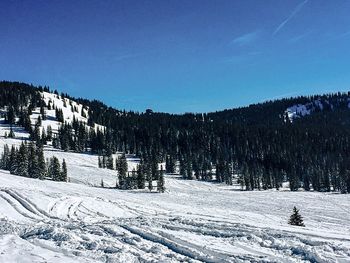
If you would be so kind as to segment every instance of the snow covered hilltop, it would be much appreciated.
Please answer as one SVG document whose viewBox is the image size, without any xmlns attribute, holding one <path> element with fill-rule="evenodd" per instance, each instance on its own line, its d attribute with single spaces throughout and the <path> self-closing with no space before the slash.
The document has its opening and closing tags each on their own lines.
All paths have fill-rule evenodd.
<svg viewBox="0 0 350 263">
<path fill-rule="evenodd" d="M 350 111 L 348 107 L 349 95 L 344 93 L 285 99 L 252 105 L 248 107 L 211 113 L 175 115 L 148 110 L 143 113 L 116 110 L 100 102 L 74 98 L 49 89 L 15 82 L 0 82 L 0 150 L 1 154 L 0 190 L 0 262 L 346 262 L 350 261 L 350 195 L 344 193 L 350 193 L 350 162 L 348 154 L 350 147 Z M 305 227 L 291 226 L 287 222 L 295 205 L 304 219 Z M 33 163 L 39 153 L 44 155 L 46 169 L 37 176 Z M 65 180 L 61 169 L 53 176 L 53 157 L 57 166 L 65 160 L 67 171 Z M 3 150 L 6 145 L 15 148 L 16 163 Z M 165 192 L 158 191 L 165 171 Z M 27 162 L 17 156 L 26 156 Z"/>
</svg>

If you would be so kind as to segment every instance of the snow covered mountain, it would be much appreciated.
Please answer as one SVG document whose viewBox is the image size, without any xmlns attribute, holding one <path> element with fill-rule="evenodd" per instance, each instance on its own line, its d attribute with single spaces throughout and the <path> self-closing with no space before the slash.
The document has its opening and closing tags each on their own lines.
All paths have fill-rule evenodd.
<svg viewBox="0 0 350 263">
<path fill-rule="evenodd" d="M 285 115 L 287 119 L 291 122 L 296 119 L 306 116 L 307 116 L 316 112 L 323 112 L 332 111 L 338 109 L 349 109 L 350 107 L 350 98 L 348 97 L 344 97 L 346 98 L 341 97 L 334 100 L 330 101 L 326 98 L 318 98 L 304 104 L 296 104 L 287 108 L 285 111 Z"/>
<path fill-rule="evenodd" d="M 350 196 L 331 192 L 326 193 L 301 191 L 292 192 L 287 189 L 285 181 L 279 191 L 273 189 L 262 191 L 244 191 L 235 178 L 233 185 L 184 179 L 178 174 L 165 174 L 165 193 L 150 192 L 146 190 L 116 190 L 117 171 L 98 167 L 98 155 L 89 152 L 83 153 L 56 149 L 50 140 L 43 148 L 46 159 L 54 156 L 67 162 L 69 182 L 58 182 L 15 176 L 4 170 L 0 170 L 0 262 L 350 262 Z M 69 98 L 42 91 L 40 95 L 46 103 L 45 120 L 41 120 L 40 131 L 51 129 L 55 137 L 63 123 L 56 118 L 56 108 L 63 112 L 64 122 L 71 123 L 77 119 L 89 130 L 107 132 L 105 126 L 98 124 L 89 125 L 89 107 Z M 19 146 L 23 140 L 29 140 L 30 134 L 20 125 L 8 125 L 3 115 L 0 121 L 0 154 L 5 144 Z M 321 110 L 344 107 L 346 100 L 337 103 L 317 100 L 289 107 L 286 111 L 291 120 Z M 300 209 L 306 227 L 290 226 L 287 221 L 295 205 Z M 42 114 L 39 105 L 31 110 L 30 118 L 33 128 Z M 129 171 L 137 168 L 139 160 L 134 154 L 126 155 Z M 6 136 L 13 130 L 14 138 Z M 254 116 L 247 110 L 246 116 Z"/>
</svg>

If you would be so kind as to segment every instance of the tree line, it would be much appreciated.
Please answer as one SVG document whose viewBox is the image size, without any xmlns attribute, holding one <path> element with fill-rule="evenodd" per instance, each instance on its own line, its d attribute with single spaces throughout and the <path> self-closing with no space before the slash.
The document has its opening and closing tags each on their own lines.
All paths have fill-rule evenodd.
<svg viewBox="0 0 350 263">
<path fill-rule="evenodd" d="M 56 181 L 62 181 L 66 182 L 68 178 L 67 175 L 67 167 L 64 158 L 61 166 L 59 160 L 55 157 L 45 160 L 43 151 L 42 147 L 34 145 L 33 143 L 22 143 L 17 149 L 13 144 L 10 150 L 8 144 L 4 145 L 3 152 L 0 159 L 0 168 L 6 170 L 10 171 L 10 173 L 16 175 L 31 178 L 44 179 L 48 179 Z"/>
<path fill-rule="evenodd" d="M 289 182 L 289 186 L 292 191 L 300 189 L 320 191 L 339 191 L 343 193 L 350 193 L 350 161 L 348 154 L 350 147 L 350 112 L 348 106 L 349 93 L 337 93 L 318 96 L 304 96 L 265 102 L 235 109 L 203 114 L 175 114 L 159 113 L 148 110 L 142 113 L 116 110 L 96 100 L 76 99 L 62 93 L 59 98 L 70 98 L 83 105 L 88 112 L 88 125 L 73 119 L 72 123 L 62 123 L 58 133 L 52 136 L 53 146 L 66 151 L 89 152 L 103 156 L 109 156 L 117 151 L 138 155 L 145 163 L 166 162 L 166 172 L 175 172 L 175 164 L 179 163 L 180 173 L 184 178 L 232 184 L 235 178 L 245 190 L 280 188 L 284 182 Z M 5 87 L 7 96 L 17 101 L 11 106 L 14 110 L 5 119 L 9 122 L 14 116 L 19 117 L 23 126 L 27 123 L 28 117 L 21 118 L 20 115 L 36 107 L 48 108 L 37 91 L 51 91 L 48 87 L 31 87 L 14 83 L 17 93 L 31 93 L 24 102 L 25 95 L 16 100 L 16 96 L 10 96 L 9 83 L 0 84 Z M 291 122 L 286 117 L 285 109 L 299 103 L 304 104 L 318 99 L 332 106 Z M 105 126 L 104 130 L 91 128 L 95 123 Z M 58 110 L 57 119 L 64 120 L 64 116 Z M 2 105 L 9 107 L 3 100 Z"/>
<path fill-rule="evenodd" d="M 125 190 L 138 189 L 145 189 L 147 185 L 148 191 L 152 191 L 154 188 L 153 182 L 156 181 L 156 190 L 163 193 L 165 191 L 164 172 L 165 172 L 161 166 L 159 170 L 159 165 L 156 159 L 148 160 L 143 160 L 137 165 L 137 169 L 133 169 L 132 172 L 128 171 L 128 165 L 127 160 L 124 153 L 114 161 L 113 155 L 105 156 L 98 156 L 98 167 L 112 170 L 116 170 L 118 174 L 118 179 L 116 183 L 116 188 Z"/>
</svg>

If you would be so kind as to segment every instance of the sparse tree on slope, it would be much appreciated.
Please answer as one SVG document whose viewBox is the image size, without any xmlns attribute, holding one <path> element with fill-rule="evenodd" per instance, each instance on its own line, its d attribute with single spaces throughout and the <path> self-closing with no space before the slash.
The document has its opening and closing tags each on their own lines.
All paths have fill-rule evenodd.
<svg viewBox="0 0 350 263">
<path fill-rule="evenodd" d="M 163 170 L 162 168 L 161 171 L 159 175 L 159 177 L 157 181 L 157 189 L 160 193 L 164 193 L 165 189 L 164 175 Z"/>
<path fill-rule="evenodd" d="M 68 178 L 67 172 L 67 168 L 66 164 L 65 159 L 63 159 L 62 166 L 61 176 L 60 180 L 61 178 L 60 182 L 61 181 L 67 182 Z"/>
<path fill-rule="evenodd" d="M 50 161 L 50 174 L 51 178 L 55 181 L 60 181 L 61 175 L 60 165 L 59 161 L 56 157 L 52 157 Z"/>
<path fill-rule="evenodd" d="M 138 167 L 137 172 L 137 188 L 140 189 L 144 189 L 145 187 L 145 181 L 144 166 L 142 162 Z"/>
<path fill-rule="evenodd" d="M 288 223 L 288 224 L 298 226 L 302 226 L 302 227 L 306 226 L 304 225 L 302 216 L 299 214 L 299 210 L 294 206 L 292 215 L 291 215 L 289 220 Z"/>
</svg>

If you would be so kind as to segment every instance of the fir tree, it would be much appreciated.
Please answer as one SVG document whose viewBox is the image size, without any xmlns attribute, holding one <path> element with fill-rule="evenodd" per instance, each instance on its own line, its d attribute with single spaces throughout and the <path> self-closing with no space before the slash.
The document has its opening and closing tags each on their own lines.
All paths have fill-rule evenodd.
<svg viewBox="0 0 350 263">
<path fill-rule="evenodd" d="M 13 130 L 11 126 L 10 128 L 10 131 L 8 135 L 9 138 L 15 138 L 15 135 Z"/>
<path fill-rule="evenodd" d="M 18 165 L 16 173 L 17 175 L 25 177 L 29 177 L 28 170 L 29 170 L 29 166 L 28 153 L 26 145 L 23 143 L 22 143 L 19 149 L 19 151 L 17 155 L 17 160 Z"/>
<path fill-rule="evenodd" d="M 10 152 L 9 148 L 7 144 L 5 144 L 4 147 L 3 152 L 1 156 L 1 169 L 9 170 L 10 164 Z"/>
<path fill-rule="evenodd" d="M 47 141 L 51 141 L 52 139 L 52 129 L 50 125 L 48 125 L 47 128 L 46 137 Z"/>
<path fill-rule="evenodd" d="M 299 214 L 299 210 L 294 206 L 292 215 L 291 215 L 289 220 L 288 223 L 288 224 L 298 226 L 302 226 L 302 227 L 306 226 L 304 225 L 302 216 Z"/>
<path fill-rule="evenodd" d="M 45 178 L 46 174 L 46 164 L 44 155 L 42 147 L 38 147 L 36 151 L 36 155 L 38 156 L 38 174 L 37 174 L 39 179 L 43 180 Z"/>
<path fill-rule="evenodd" d="M 62 164 L 62 169 L 61 174 L 60 181 L 66 182 L 68 181 L 67 168 L 66 163 L 64 158 Z"/>
<path fill-rule="evenodd" d="M 98 166 L 99 168 L 103 168 L 102 159 L 102 157 L 100 156 L 98 156 Z"/>
<path fill-rule="evenodd" d="M 60 181 L 61 177 L 61 173 L 59 160 L 58 160 L 55 156 L 51 158 L 50 163 L 50 177 L 55 181 Z"/>
<path fill-rule="evenodd" d="M 144 167 L 142 163 L 138 166 L 137 173 L 137 188 L 140 189 L 144 189 L 145 187 L 145 182 Z"/>
<path fill-rule="evenodd" d="M 153 175 L 149 174 L 147 180 L 148 178 L 148 188 L 150 192 L 153 190 L 153 181 L 152 176 Z"/>
<path fill-rule="evenodd" d="M 165 189 L 164 177 L 164 173 L 162 172 L 161 172 L 157 181 L 157 188 L 158 192 L 163 193 L 164 193 Z"/>
<path fill-rule="evenodd" d="M 106 164 L 106 168 L 112 170 L 114 170 L 114 160 L 112 155 L 109 155 L 107 158 Z"/>
<path fill-rule="evenodd" d="M 12 145 L 10 154 L 9 163 L 9 170 L 11 174 L 17 174 L 18 164 L 18 160 L 17 153 L 18 155 L 16 148 Z"/>
<path fill-rule="evenodd" d="M 119 187 L 122 189 L 126 189 L 127 187 L 126 177 L 128 169 L 127 161 L 124 153 L 120 158 L 117 159 L 117 163 L 116 165 L 118 173 L 119 183 Z"/>
</svg>

